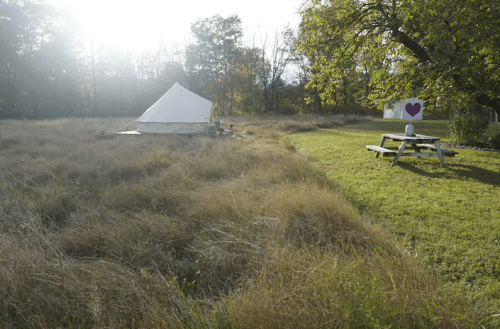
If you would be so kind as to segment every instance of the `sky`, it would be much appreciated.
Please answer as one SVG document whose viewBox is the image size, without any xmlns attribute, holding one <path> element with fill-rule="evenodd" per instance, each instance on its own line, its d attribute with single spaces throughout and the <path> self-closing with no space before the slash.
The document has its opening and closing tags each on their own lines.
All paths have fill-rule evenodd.
<svg viewBox="0 0 500 329">
<path fill-rule="evenodd" d="M 273 37 L 276 31 L 281 29 L 288 24 L 292 27 L 297 27 L 301 19 L 297 12 L 303 0 L 234 0 L 230 1 L 212 0 L 133 0 L 45 0 L 51 4 L 70 13 L 79 23 L 87 38 L 93 39 L 96 44 L 106 44 L 119 47 L 124 50 L 133 52 L 155 47 L 161 43 L 167 46 L 172 46 L 177 43 L 180 47 L 188 43 L 190 32 L 190 24 L 201 18 L 206 18 L 217 14 L 225 18 L 236 13 L 241 20 L 244 31 L 244 43 L 253 39 L 257 47 L 267 34 L 269 38 Z"/>
</svg>

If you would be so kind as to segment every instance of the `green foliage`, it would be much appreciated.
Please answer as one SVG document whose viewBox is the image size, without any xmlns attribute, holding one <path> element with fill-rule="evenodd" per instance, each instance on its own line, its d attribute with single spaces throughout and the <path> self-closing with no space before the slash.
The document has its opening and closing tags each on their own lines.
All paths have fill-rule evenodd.
<svg viewBox="0 0 500 329">
<path fill-rule="evenodd" d="M 393 1 L 369 0 L 339 0 L 321 1 L 311 0 L 302 8 L 302 22 L 299 48 L 312 61 L 311 78 L 308 87 L 320 90 L 322 99 L 335 104 L 339 95 L 353 97 L 360 87 L 343 92 L 344 89 L 366 80 L 365 101 L 377 106 L 389 100 L 416 96 L 425 99 L 438 99 L 442 102 L 465 97 L 482 106 L 500 109 L 500 68 L 497 64 L 500 54 L 500 44 L 497 39 L 500 34 L 500 13 L 496 0 L 413 1 L 409 0 Z"/>
<path fill-rule="evenodd" d="M 74 110 L 82 108 L 81 104 L 74 101 L 79 99 L 79 75 L 81 68 L 77 54 L 78 48 L 72 23 L 55 12 L 53 8 L 42 1 L 14 1 L 0 1 L 0 39 L 2 43 L 0 50 L 0 117 L 23 117 L 27 118 L 65 116 L 72 115 Z"/>
<path fill-rule="evenodd" d="M 220 110 L 222 115 L 227 109 L 231 112 L 234 99 L 231 96 L 230 89 L 235 87 L 233 83 L 234 79 L 234 75 L 237 65 L 237 54 L 243 34 L 240 19 L 237 15 L 233 15 L 226 18 L 216 15 L 208 18 L 200 19 L 191 25 L 191 30 L 196 39 L 196 43 L 189 46 L 186 51 L 186 65 L 190 79 L 190 86 L 196 93 L 206 97 L 211 96 L 212 100 Z"/>
<path fill-rule="evenodd" d="M 500 133 L 499 133 L 493 137 L 490 138 L 490 145 L 494 148 L 498 150 L 500 150 Z"/>
<path fill-rule="evenodd" d="M 489 124 L 489 119 L 488 115 L 489 111 L 479 106 L 475 106 L 465 110 L 459 109 L 454 109 L 450 111 L 449 132 L 452 139 L 461 144 L 473 144 L 481 138 L 483 134 L 487 129 Z"/>
</svg>

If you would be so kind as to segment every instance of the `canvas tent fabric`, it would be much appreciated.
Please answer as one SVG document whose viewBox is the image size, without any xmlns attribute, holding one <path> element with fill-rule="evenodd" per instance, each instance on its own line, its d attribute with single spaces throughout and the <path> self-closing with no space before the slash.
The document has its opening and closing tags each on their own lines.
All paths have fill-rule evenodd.
<svg viewBox="0 0 500 329">
<path fill-rule="evenodd" d="M 175 133 L 182 134 L 207 133 L 207 126 L 210 119 L 211 109 L 212 103 L 186 89 L 176 82 L 162 97 L 143 113 L 143 115 L 136 120 L 138 123 L 138 132 L 143 133 Z"/>
</svg>

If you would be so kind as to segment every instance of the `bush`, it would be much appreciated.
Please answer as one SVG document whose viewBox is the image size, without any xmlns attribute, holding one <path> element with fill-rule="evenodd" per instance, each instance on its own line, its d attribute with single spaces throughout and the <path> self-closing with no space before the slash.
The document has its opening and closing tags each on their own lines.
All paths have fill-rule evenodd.
<svg viewBox="0 0 500 329">
<path fill-rule="evenodd" d="M 450 110 L 450 116 L 449 129 L 450 137 L 460 144 L 475 144 L 482 136 L 488 127 L 489 121 L 487 110 L 483 107 L 476 104 L 471 106 L 466 109 L 460 108 Z"/>
<path fill-rule="evenodd" d="M 500 150 L 500 134 L 499 132 L 496 136 L 492 137 L 491 137 L 489 142 L 491 147 L 495 149 Z"/>
</svg>

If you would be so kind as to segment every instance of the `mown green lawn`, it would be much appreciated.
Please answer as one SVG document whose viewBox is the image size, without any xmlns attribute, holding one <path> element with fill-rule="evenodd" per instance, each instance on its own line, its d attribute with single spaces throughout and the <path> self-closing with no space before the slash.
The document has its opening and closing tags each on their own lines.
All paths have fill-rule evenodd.
<svg viewBox="0 0 500 329">
<path fill-rule="evenodd" d="M 491 315 L 500 313 L 500 153 L 474 150 L 453 149 L 459 153 L 455 158 L 445 158 L 446 168 L 442 167 L 437 157 L 402 157 L 395 167 L 390 167 L 393 157 L 375 157 L 375 153 L 364 148 L 368 144 L 379 144 L 382 133 L 395 132 L 404 132 L 406 122 L 396 121 L 386 121 L 379 119 L 332 129 L 324 129 L 311 132 L 289 135 L 285 138 L 302 151 L 308 154 L 310 158 L 327 171 L 328 175 L 345 195 L 365 214 L 388 228 L 415 257 L 424 257 L 429 268 L 437 272 L 444 282 L 462 284 L 472 291 L 479 291 L 484 294 Z M 447 140 L 447 121 L 422 121 L 414 124 L 416 133 L 434 136 Z M 500 132 L 500 125 L 492 123 L 487 134 L 492 135 Z M 399 142 L 386 141 L 386 146 L 398 146 Z"/>
</svg>

